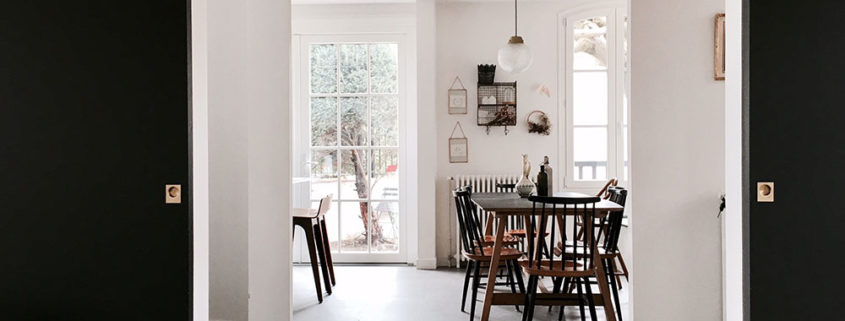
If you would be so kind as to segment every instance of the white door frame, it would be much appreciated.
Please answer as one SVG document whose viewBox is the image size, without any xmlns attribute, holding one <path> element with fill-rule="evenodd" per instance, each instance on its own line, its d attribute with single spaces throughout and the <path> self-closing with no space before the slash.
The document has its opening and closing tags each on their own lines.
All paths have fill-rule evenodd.
<svg viewBox="0 0 845 321">
<path fill-rule="evenodd" d="M 743 247 L 743 163 L 742 159 L 743 149 L 743 65 L 743 0 L 726 0 L 726 64 L 725 109 L 725 179 L 726 209 L 723 215 L 722 239 L 723 249 L 723 321 L 740 321 L 744 319 L 744 306 L 746 298 L 744 294 Z"/>
<path fill-rule="evenodd" d="M 408 192 L 407 180 L 408 174 L 407 141 L 406 116 L 409 112 L 408 95 L 407 77 L 408 73 L 408 48 L 404 34 L 382 33 L 380 34 L 344 34 L 340 35 L 314 34 L 297 35 L 293 40 L 293 50 L 294 59 L 292 64 L 295 71 L 294 76 L 294 121 L 293 127 L 294 133 L 294 176 L 306 176 L 311 175 L 307 171 L 303 172 L 298 163 L 310 157 L 310 144 L 302 144 L 308 141 L 310 120 L 307 106 L 310 86 L 302 85 L 309 83 L 309 43 L 355 43 L 382 42 L 397 43 L 399 47 L 399 145 L 398 152 L 400 166 L 399 175 L 399 243 L 399 253 L 333 253 L 333 261 L 340 263 L 406 263 L 408 256 L 408 231 L 416 228 L 416 221 L 408 216 L 407 204 Z M 302 261 L 307 261 L 307 256 L 294 254 Z M 309 184 L 302 184 L 302 187 L 295 186 L 294 188 L 303 188 Z M 304 246 L 300 246 L 299 252 L 304 251 Z M 303 201 L 296 199 L 295 203 Z"/>
</svg>

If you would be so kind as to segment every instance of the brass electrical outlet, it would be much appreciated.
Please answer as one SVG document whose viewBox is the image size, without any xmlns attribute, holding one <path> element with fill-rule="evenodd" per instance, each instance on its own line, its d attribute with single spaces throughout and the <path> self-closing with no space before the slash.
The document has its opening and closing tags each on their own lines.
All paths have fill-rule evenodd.
<svg viewBox="0 0 845 321">
<path fill-rule="evenodd" d="M 757 202 L 774 202 L 774 182 L 757 182 Z"/>
<path fill-rule="evenodd" d="M 181 184 L 167 184 L 165 190 L 165 204 L 181 204 L 182 201 L 181 196 Z"/>
</svg>

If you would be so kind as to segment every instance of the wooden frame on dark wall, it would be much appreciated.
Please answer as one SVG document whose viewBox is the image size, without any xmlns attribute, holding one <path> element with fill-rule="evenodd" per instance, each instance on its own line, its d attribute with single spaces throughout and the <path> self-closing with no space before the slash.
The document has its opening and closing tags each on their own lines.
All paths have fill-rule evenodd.
<svg viewBox="0 0 845 321">
<path fill-rule="evenodd" d="M 725 13 L 720 13 L 715 16 L 715 27 L 714 60 L 714 80 L 725 80 L 725 71 L 726 67 L 725 62 Z"/>
</svg>

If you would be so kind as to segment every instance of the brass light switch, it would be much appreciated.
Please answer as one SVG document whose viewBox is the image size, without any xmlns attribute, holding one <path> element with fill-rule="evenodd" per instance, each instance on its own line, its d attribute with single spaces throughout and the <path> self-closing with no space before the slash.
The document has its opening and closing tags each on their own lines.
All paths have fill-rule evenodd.
<svg viewBox="0 0 845 321">
<path fill-rule="evenodd" d="M 774 202 L 774 182 L 757 182 L 757 202 Z"/>
<path fill-rule="evenodd" d="M 181 204 L 182 199 L 181 198 L 181 184 L 167 184 L 165 190 L 165 204 Z"/>
</svg>

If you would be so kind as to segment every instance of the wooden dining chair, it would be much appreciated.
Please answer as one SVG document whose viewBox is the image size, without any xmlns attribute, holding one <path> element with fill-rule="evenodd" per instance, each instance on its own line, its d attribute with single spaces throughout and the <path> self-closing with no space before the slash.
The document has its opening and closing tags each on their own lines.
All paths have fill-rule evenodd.
<svg viewBox="0 0 845 321">
<path fill-rule="evenodd" d="M 529 200 L 533 202 L 531 222 L 528 226 L 528 235 L 539 235 L 534 233 L 534 226 L 543 231 L 550 231 L 549 237 L 530 237 L 527 243 L 528 259 L 519 263 L 524 273 L 529 276 L 526 297 L 526 302 L 523 314 L 523 321 L 532 320 L 536 301 L 537 288 L 541 277 L 556 280 L 569 280 L 574 284 L 577 291 L 577 303 L 580 308 L 582 321 L 586 320 L 585 305 L 588 305 L 592 321 L 596 319 L 595 305 L 588 279 L 596 277 L 595 261 L 593 255 L 576 256 L 568 255 L 550 255 L 536 249 L 542 249 L 545 244 L 555 244 L 559 241 L 566 245 L 567 240 L 575 240 L 579 229 L 576 224 L 566 223 L 570 219 L 580 216 L 584 218 L 586 223 L 584 236 L 580 242 L 572 243 L 583 253 L 592 253 L 596 247 L 596 239 L 592 229 L 593 219 L 596 215 L 595 204 L 600 201 L 600 197 L 580 197 L 576 198 L 560 197 L 530 196 Z M 572 304 L 571 300 L 559 299 L 549 303 L 562 306 Z M 567 231 L 568 226 L 572 226 L 571 231 Z"/>
<path fill-rule="evenodd" d="M 318 263 L 322 269 L 323 279 L 328 295 L 332 294 L 332 287 L 335 283 L 333 265 L 325 221 L 325 216 L 329 210 L 332 202 L 333 195 L 329 195 L 321 199 L 317 210 L 297 208 L 293 210 L 292 216 L 294 232 L 297 225 L 305 231 L 306 241 L 308 248 L 313 277 L 319 302 L 322 303 L 323 299 L 323 292 L 320 283 L 320 278 L 318 268 Z"/>
<path fill-rule="evenodd" d="M 608 200 L 624 207 L 622 211 L 611 212 L 599 219 L 601 223 L 602 228 L 595 228 L 595 239 L 597 243 L 597 249 L 606 273 L 606 278 L 609 283 L 615 306 L 618 320 L 622 321 L 622 315 L 618 291 L 622 287 L 616 287 L 620 281 L 619 276 L 622 273 L 617 270 L 615 262 L 616 257 L 621 255 L 618 245 L 621 234 L 622 225 L 624 216 L 624 208 L 627 197 L 627 190 L 618 186 L 613 186 L 608 189 Z M 555 250 L 555 255 L 569 257 L 579 259 L 585 259 L 587 255 L 591 255 L 591 251 L 585 251 L 576 243 L 562 241 L 557 243 Z M 567 292 L 571 292 L 572 284 L 562 279 L 556 279 L 554 286 L 553 293 L 559 293 L 562 288 L 567 290 Z M 587 284 L 592 284 L 595 282 L 591 282 Z M 561 319 L 563 312 L 561 311 Z"/>
<path fill-rule="evenodd" d="M 465 306 L 470 279 L 472 279 L 472 290 L 470 320 L 474 319 L 478 290 L 482 286 L 481 279 L 487 277 L 481 273 L 482 267 L 489 266 L 493 252 L 492 243 L 486 240 L 483 236 L 479 220 L 474 212 L 475 208 L 471 200 L 471 192 L 469 188 L 463 187 L 452 192 L 455 201 L 463 249 L 462 255 L 468 262 L 463 289 L 461 310 L 465 312 Z M 505 285 L 509 285 L 514 293 L 522 293 L 517 291 L 517 285 L 520 291 L 524 291 L 524 285 L 521 273 L 518 273 L 518 261 L 524 254 L 520 251 L 511 247 L 503 247 L 501 254 L 501 261 L 505 264 L 507 272 Z"/>
</svg>

